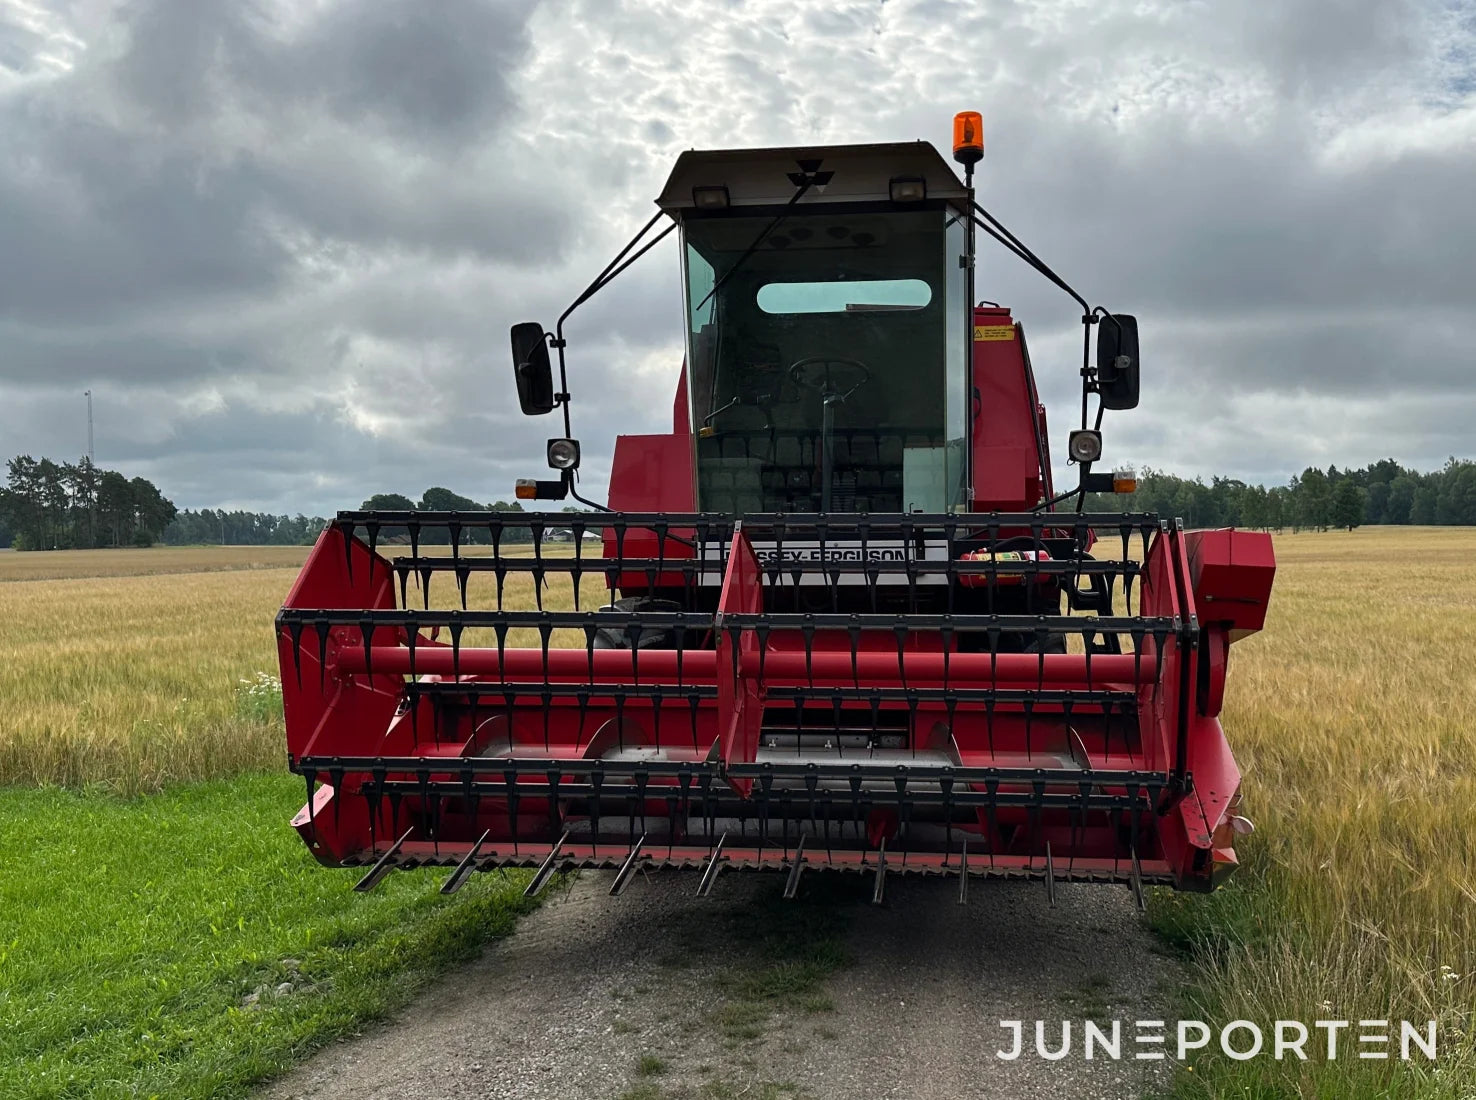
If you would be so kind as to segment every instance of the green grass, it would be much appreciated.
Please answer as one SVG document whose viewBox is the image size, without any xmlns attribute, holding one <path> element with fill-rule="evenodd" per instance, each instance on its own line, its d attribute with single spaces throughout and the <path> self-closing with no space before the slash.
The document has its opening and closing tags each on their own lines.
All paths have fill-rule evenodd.
<svg viewBox="0 0 1476 1100">
<path fill-rule="evenodd" d="M 650 1054 L 642 1054 L 636 1067 L 638 1075 L 643 1077 L 656 1076 L 666 1073 L 667 1065 L 661 1057 Z"/>
<path fill-rule="evenodd" d="M 824 984 L 850 961 L 843 939 L 856 909 L 869 903 L 871 883 L 858 876 L 812 875 L 804 880 L 798 900 L 782 899 L 783 880 L 775 877 L 740 900 L 731 899 L 679 925 L 662 930 L 668 951 L 657 963 L 668 970 L 661 981 L 684 980 L 680 971 L 712 953 L 714 943 L 723 945 L 722 964 L 711 977 L 719 1002 L 693 1025 L 707 1030 L 735 1059 L 725 1067 L 742 1079 L 712 1080 L 713 1065 L 693 1062 L 691 1050 L 671 1035 L 666 1014 L 644 1028 L 625 1020 L 614 1025 L 618 1034 L 643 1033 L 649 1041 L 668 1045 L 641 1054 L 634 1067 L 633 1079 L 619 1100 L 782 1100 L 802 1095 L 792 1083 L 762 1079 L 763 1070 L 752 1060 L 760 1041 L 782 1027 L 783 1053 L 792 1056 L 804 1053 L 803 1041 L 795 1039 L 796 1023 L 804 1020 L 822 1040 L 837 1033 L 818 1022 L 837 1010 Z M 639 987 L 630 993 L 637 997 L 650 991 Z M 616 1000 L 629 1000 L 627 993 L 615 992 Z"/>
<path fill-rule="evenodd" d="M 729 1046 L 762 1038 L 772 1017 L 780 1013 L 816 1014 L 834 1011 L 834 1004 L 823 988 L 824 981 L 849 962 L 842 938 L 865 885 L 845 879 L 834 883 L 828 877 L 811 879 L 805 905 L 783 900 L 777 885 L 727 915 L 735 942 L 745 942 L 750 956 L 717 975 L 717 985 L 725 998 L 714 1019 Z"/>
<path fill-rule="evenodd" d="M 232 1097 L 288 1067 L 310 1049 L 402 1004 L 439 970 L 475 954 L 486 939 L 507 933 L 522 910 L 523 876 L 477 876 L 454 899 L 443 899 L 426 873 L 393 874 L 370 895 L 352 893 L 355 871 L 330 871 L 316 865 L 286 821 L 304 799 L 300 781 L 286 776 L 248 776 L 126 801 L 107 794 L 13 789 L 0 792 L 0 1097 Z"/>
</svg>

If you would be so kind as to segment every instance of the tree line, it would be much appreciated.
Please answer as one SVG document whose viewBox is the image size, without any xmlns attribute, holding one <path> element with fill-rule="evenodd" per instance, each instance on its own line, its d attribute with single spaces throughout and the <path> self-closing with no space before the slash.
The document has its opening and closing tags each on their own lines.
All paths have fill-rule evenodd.
<svg viewBox="0 0 1476 1100">
<path fill-rule="evenodd" d="M 311 545 L 330 520 L 323 517 L 206 509 L 196 511 L 184 510 L 164 533 L 163 542 L 172 545 L 192 545 L 204 543 L 222 543 L 234 545 Z M 441 487 L 426 489 L 418 501 L 399 493 L 377 494 L 361 503 L 360 510 L 391 511 L 524 511 L 519 503 L 499 501 L 484 504 Z M 408 527 L 386 525 L 377 535 L 381 542 L 408 539 Z M 503 541 L 513 543 L 531 541 L 531 532 L 525 527 L 504 528 Z M 420 542 L 429 545 L 449 543 L 447 530 L 428 530 L 421 533 Z M 490 533 L 484 529 L 465 531 L 461 541 L 467 544 L 490 544 Z"/>
<path fill-rule="evenodd" d="M 177 509 L 152 482 L 140 477 L 128 478 L 117 471 L 101 469 L 85 457 L 75 464 L 22 455 L 7 462 L 7 485 L 0 489 L 0 546 L 12 546 L 18 549 L 48 549 L 151 545 L 159 539 L 176 517 Z"/>
<path fill-rule="evenodd" d="M 1134 494 L 1091 496 L 1089 509 L 1147 511 L 1183 519 L 1188 527 L 1236 526 L 1269 530 L 1351 528 L 1363 525 L 1476 525 L 1476 461 L 1451 459 L 1438 471 L 1421 474 L 1387 458 L 1358 469 L 1308 468 L 1282 486 L 1264 487 L 1229 478 L 1187 479 L 1157 470 L 1143 471 Z M 86 457 L 75 464 L 22 455 L 7 462 L 8 481 L 0 491 L 0 545 L 26 549 L 76 548 L 165 544 L 310 545 L 329 521 L 321 517 L 207 509 L 181 511 L 149 480 L 98 468 Z M 442 487 L 431 487 L 417 501 L 398 493 L 377 494 L 362 502 L 362 510 L 435 511 L 524 511 L 518 501 L 481 503 Z M 527 527 L 505 527 L 501 540 L 512 543 L 532 541 Z M 468 530 L 462 541 L 473 544 L 491 543 L 488 530 Z M 448 531 L 427 530 L 420 540 L 428 544 L 449 542 Z M 385 528 L 381 539 L 404 538 L 406 529 Z"/>
<path fill-rule="evenodd" d="M 1388 458 L 1357 469 L 1309 467 L 1282 486 L 1266 487 L 1228 478 L 1188 479 L 1149 469 L 1140 476 L 1136 493 L 1123 495 L 1094 495 L 1087 506 L 1094 509 L 1145 511 L 1183 519 L 1187 528 L 1233 526 L 1271 530 L 1303 530 L 1350 529 L 1363 525 L 1476 525 L 1476 462 L 1451 458 L 1441 470 L 1420 474 Z"/>
<path fill-rule="evenodd" d="M 433 487 L 426 490 L 418 503 L 401 494 L 377 494 L 362 503 L 361 510 L 388 511 L 484 511 L 521 513 L 525 510 L 518 501 L 508 502 L 500 500 L 483 504 L 442 487 Z M 533 539 L 529 527 L 509 525 L 501 528 L 499 543 L 530 543 Z M 469 528 L 460 533 L 461 544 L 490 545 L 492 541 L 490 529 Z M 443 529 L 426 529 L 419 534 L 419 543 L 433 545 L 449 544 L 449 530 Z M 408 538 L 408 529 L 403 527 L 384 527 L 379 534 L 380 539 Z M 566 538 L 572 533 L 566 528 L 547 526 L 541 537 Z M 579 512 L 583 509 L 566 505 L 562 512 Z"/>
</svg>

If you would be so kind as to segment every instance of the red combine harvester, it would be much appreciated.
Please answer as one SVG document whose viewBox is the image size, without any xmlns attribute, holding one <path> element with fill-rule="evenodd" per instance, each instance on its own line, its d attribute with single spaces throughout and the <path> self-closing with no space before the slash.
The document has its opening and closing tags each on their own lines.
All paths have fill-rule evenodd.
<svg viewBox="0 0 1476 1100">
<path fill-rule="evenodd" d="M 1131 492 L 1132 474 L 1099 472 L 1102 412 L 1138 404 L 1137 322 L 1090 305 L 974 200 L 973 166 L 983 154 L 977 114 L 955 119 L 955 151 L 963 181 L 929 143 L 688 152 L 678 159 L 650 221 L 548 332 L 536 322 L 512 329 L 517 388 L 524 413 L 562 411 L 564 434 L 547 444 L 555 480 L 519 482 L 520 498 L 582 501 L 594 512 L 342 512 L 320 538 L 277 619 L 290 762 L 309 794 L 293 824 L 323 864 L 368 868 L 358 888 L 369 889 L 391 868 L 446 865 L 450 893 L 475 869 L 537 867 L 530 893 L 561 868 L 614 868 L 613 894 L 646 866 L 698 868 L 704 895 L 724 868 L 784 871 L 792 897 L 805 867 L 868 873 L 879 902 L 889 872 L 956 875 L 962 900 L 973 876 L 1029 877 L 1104 882 L 1210 890 L 1235 867 L 1240 776 L 1219 722 L 1230 643 L 1262 627 L 1275 568 L 1268 535 L 1227 530 L 1190 531 L 1146 513 L 1085 513 L 1087 493 Z M 617 438 L 607 510 L 578 496 L 563 325 L 573 310 L 673 230 L 681 239 L 688 343 L 670 433 Z M 975 231 L 980 228 L 1075 299 L 1084 322 L 1082 420 L 1067 442 L 1078 486 L 1057 495 L 1025 333 L 1005 307 L 973 303 Z"/>
</svg>

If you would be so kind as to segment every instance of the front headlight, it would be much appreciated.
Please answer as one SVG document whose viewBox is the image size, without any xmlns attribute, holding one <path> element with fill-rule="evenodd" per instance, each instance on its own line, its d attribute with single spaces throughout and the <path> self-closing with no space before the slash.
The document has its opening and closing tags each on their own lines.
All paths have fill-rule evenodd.
<svg viewBox="0 0 1476 1100">
<path fill-rule="evenodd" d="M 566 470 L 578 468 L 580 456 L 580 448 L 577 440 L 564 438 L 549 440 L 547 446 L 547 459 L 549 467 L 559 470 Z"/>
</svg>

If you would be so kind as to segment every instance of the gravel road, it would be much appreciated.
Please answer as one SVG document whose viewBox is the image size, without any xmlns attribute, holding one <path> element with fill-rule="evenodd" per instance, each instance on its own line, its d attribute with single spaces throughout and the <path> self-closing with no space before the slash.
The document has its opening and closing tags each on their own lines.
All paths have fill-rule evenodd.
<svg viewBox="0 0 1476 1100">
<path fill-rule="evenodd" d="M 1180 974 L 1174 962 L 1157 953 L 1125 887 L 1061 886 L 1053 910 L 1040 883 L 976 882 L 967 906 L 958 906 L 953 882 L 890 878 L 885 907 L 871 906 L 869 881 L 812 874 L 795 902 L 782 902 L 778 877 L 734 874 L 720 878 L 711 899 L 695 899 L 696 875 L 665 872 L 636 880 L 620 898 L 607 897 L 609 874 L 584 873 L 570 889 L 524 920 L 518 931 L 425 993 L 396 1019 L 327 1049 L 261 1094 L 265 1100 L 515 1097 L 653 1100 L 806 1097 L 815 1098 L 1132 1097 L 1168 1083 L 1168 1064 L 1133 1060 L 1130 1040 L 1119 1062 L 1082 1059 L 1079 1021 L 1072 1056 L 1050 1063 L 1029 1053 L 1010 1063 L 995 1056 L 1007 1043 L 1000 1019 L 1051 1020 L 1055 1037 L 1061 1020 L 1161 1018 Z"/>
</svg>

